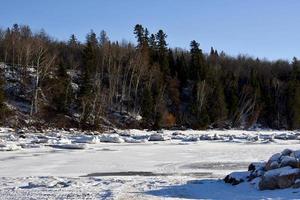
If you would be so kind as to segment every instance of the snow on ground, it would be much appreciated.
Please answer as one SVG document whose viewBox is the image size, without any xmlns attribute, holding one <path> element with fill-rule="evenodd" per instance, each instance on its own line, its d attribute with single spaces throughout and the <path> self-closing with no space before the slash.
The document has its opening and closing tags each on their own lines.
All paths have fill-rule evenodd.
<svg viewBox="0 0 300 200">
<path fill-rule="evenodd" d="M 12 130 L 1 128 L 0 133 L 0 157 L 0 199 L 179 199 L 183 198 L 188 199 L 300 199 L 300 189 L 293 189 L 266 191 L 259 191 L 255 188 L 243 183 L 236 186 L 232 186 L 223 182 L 221 178 L 233 171 L 244 171 L 251 162 L 266 160 L 273 154 L 287 148 L 294 149 L 299 149 L 299 136 L 297 132 L 279 131 L 240 131 L 236 130 L 226 131 L 165 131 L 155 134 L 155 141 L 151 141 L 154 137 L 154 132 L 131 130 L 124 131 L 118 130 L 114 134 L 86 135 L 76 131 L 70 132 L 50 130 L 43 133 L 32 133 L 27 131 L 16 133 Z"/>
</svg>

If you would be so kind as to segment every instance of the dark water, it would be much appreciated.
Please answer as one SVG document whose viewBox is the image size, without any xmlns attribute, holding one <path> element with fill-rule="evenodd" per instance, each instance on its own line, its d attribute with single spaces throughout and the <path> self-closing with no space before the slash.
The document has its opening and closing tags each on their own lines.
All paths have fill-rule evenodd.
<svg viewBox="0 0 300 200">
<path fill-rule="evenodd" d="M 183 173 L 159 173 L 143 171 L 128 171 L 124 172 L 107 172 L 93 173 L 85 175 L 82 177 L 103 176 L 150 176 L 148 177 L 153 176 L 189 176 L 193 177 L 198 178 L 210 177 L 213 178 L 213 174 L 208 172 L 201 172 Z"/>
</svg>

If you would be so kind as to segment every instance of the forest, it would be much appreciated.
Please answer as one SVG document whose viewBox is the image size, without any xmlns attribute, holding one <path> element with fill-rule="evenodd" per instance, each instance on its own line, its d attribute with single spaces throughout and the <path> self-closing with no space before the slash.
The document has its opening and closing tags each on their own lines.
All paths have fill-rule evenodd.
<svg viewBox="0 0 300 200">
<path fill-rule="evenodd" d="M 291 62 L 284 60 L 268 61 L 244 55 L 231 56 L 217 50 L 212 47 L 210 52 L 203 52 L 199 42 L 194 40 L 190 42 L 190 49 L 170 48 L 167 41 L 168 36 L 163 30 L 159 30 L 155 33 L 150 33 L 147 28 L 139 24 L 132 28 L 137 42 L 111 41 L 105 31 L 97 33 L 91 30 L 86 37 L 86 41 L 80 42 L 73 33 L 68 41 L 60 41 L 49 36 L 44 30 L 33 32 L 29 26 L 15 24 L 11 27 L 6 29 L 0 29 L 0 54 L 1 78 L 0 99 L 1 123 L 10 126 L 30 126 L 77 127 L 83 129 L 100 129 L 106 126 L 133 128 L 145 128 L 157 130 L 163 128 L 190 128 L 197 129 L 220 128 L 242 128 L 246 129 L 258 126 L 263 128 L 282 129 L 300 129 L 300 61 L 295 58 Z"/>
</svg>

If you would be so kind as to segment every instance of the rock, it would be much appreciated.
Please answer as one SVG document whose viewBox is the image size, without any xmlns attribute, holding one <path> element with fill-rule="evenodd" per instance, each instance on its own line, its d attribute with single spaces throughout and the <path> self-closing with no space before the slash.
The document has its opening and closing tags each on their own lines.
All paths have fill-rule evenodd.
<svg viewBox="0 0 300 200">
<path fill-rule="evenodd" d="M 300 163 L 299 159 L 295 158 L 296 157 L 287 156 L 283 156 L 281 159 L 280 167 L 290 166 L 294 168 L 300 168 Z"/>
<path fill-rule="evenodd" d="M 26 135 L 25 134 L 21 134 L 20 133 L 19 138 L 25 139 L 26 137 Z"/>
<path fill-rule="evenodd" d="M 264 169 L 266 164 L 265 162 L 253 162 L 255 163 L 251 163 L 248 167 L 248 171 L 253 171 L 257 170 Z"/>
<path fill-rule="evenodd" d="M 278 177 L 277 182 L 280 189 L 288 188 L 292 186 L 295 182 L 296 179 L 299 178 L 300 178 L 300 169 L 290 169 L 292 170 L 283 171 Z"/>
<path fill-rule="evenodd" d="M 76 137 L 74 140 L 75 143 L 82 143 L 95 144 L 100 143 L 100 140 L 98 136 L 89 136 L 91 135 L 87 136 L 83 135 L 83 136 Z"/>
<path fill-rule="evenodd" d="M 221 140 L 222 139 L 218 134 L 214 134 L 213 139 L 214 140 Z"/>
<path fill-rule="evenodd" d="M 13 143 L 8 144 L 4 143 L 0 143 L 0 151 L 13 151 L 20 150 L 21 148 L 21 147 Z"/>
<path fill-rule="evenodd" d="M 17 129 L 16 132 L 16 134 L 25 134 L 25 130 L 21 129 Z"/>
<path fill-rule="evenodd" d="M 247 180 L 248 180 L 249 176 L 250 176 L 250 172 L 234 172 L 230 174 L 225 177 L 224 180 L 225 183 L 228 183 L 232 185 L 237 185 Z"/>
<path fill-rule="evenodd" d="M 259 189 L 259 184 L 262 178 L 261 177 L 258 177 L 254 178 L 254 179 L 250 181 L 251 186 L 252 185 L 257 189 Z"/>
<path fill-rule="evenodd" d="M 155 134 L 151 134 L 149 140 L 150 141 L 164 141 L 167 139 L 165 138 L 164 137 L 162 134 L 154 133 Z"/>
<path fill-rule="evenodd" d="M 130 137 L 131 136 L 130 132 L 126 131 L 121 131 L 123 132 L 117 133 L 121 136 L 126 137 Z"/>
<path fill-rule="evenodd" d="M 103 134 L 102 136 L 101 134 L 100 141 L 100 142 L 115 143 L 122 143 L 125 141 L 117 134 Z"/>
<path fill-rule="evenodd" d="M 296 188 L 300 188 L 300 150 L 294 151 L 289 149 L 285 149 L 280 153 L 275 154 L 271 156 L 267 163 L 262 162 L 252 163 L 249 165 L 248 170 L 249 175 L 245 176 L 240 172 L 236 172 L 232 173 L 225 177 L 224 181 L 233 185 L 246 181 L 250 182 L 248 183 L 256 186 L 255 187 L 261 190 L 269 190 L 289 188 L 291 187 Z"/>
<path fill-rule="evenodd" d="M 278 162 L 279 163 L 281 155 L 281 153 L 277 153 L 273 155 L 272 155 L 266 164 L 265 170 L 266 168 L 267 172 L 268 170 L 272 170 L 271 165 L 274 161 Z"/>
<path fill-rule="evenodd" d="M 186 142 L 195 142 L 199 141 L 199 137 L 197 136 L 190 136 L 183 138 L 183 140 L 181 141 Z"/>
<path fill-rule="evenodd" d="M 273 161 L 270 165 L 269 169 L 270 167 L 271 171 L 272 169 L 276 169 L 280 167 L 279 163 L 277 161 Z"/>
<path fill-rule="evenodd" d="M 255 142 L 259 140 L 259 136 L 258 135 L 256 136 L 249 136 L 247 139 L 248 141 Z"/>
<path fill-rule="evenodd" d="M 31 143 L 34 144 L 39 144 L 48 143 L 49 139 L 46 138 L 42 139 L 37 139 L 39 138 L 32 140 Z"/>
<path fill-rule="evenodd" d="M 287 167 L 284 167 L 272 170 L 267 171 L 262 178 L 262 179 L 259 184 L 259 189 L 262 190 L 271 190 L 280 188 L 281 189 L 291 187 L 294 183 L 296 179 L 300 177 L 300 169 L 294 169 L 289 166 L 285 166 Z"/>
<path fill-rule="evenodd" d="M 138 140 L 130 137 L 126 137 L 125 139 L 124 137 L 124 141 L 127 143 L 145 143 L 146 141 L 142 139 L 143 140 Z"/>
<path fill-rule="evenodd" d="M 290 155 L 292 157 L 296 157 L 294 158 L 300 159 L 300 150 L 295 150 L 297 151 L 293 151 Z"/>
<path fill-rule="evenodd" d="M 290 149 L 284 149 L 281 153 L 282 156 L 290 156 L 290 155 L 293 151 Z"/>
<path fill-rule="evenodd" d="M 269 160 L 269 161 L 273 162 L 274 161 L 279 161 L 280 157 L 281 157 L 281 153 L 277 153 L 273 155 L 272 155 Z"/>
<path fill-rule="evenodd" d="M 278 188 L 277 179 L 277 177 L 275 176 L 263 176 L 259 183 L 258 184 L 258 188 L 261 190 L 273 190 Z"/>
<path fill-rule="evenodd" d="M 213 136 L 206 134 L 204 135 L 202 135 L 200 136 L 200 140 L 214 140 L 214 136 Z"/>
<path fill-rule="evenodd" d="M 285 140 L 293 140 L 297 139 L 297 136 L 295 134 L 291 133 L 278 133 L 280 134 L 276 134 L 274 138 L 276 139 Z"/>
<path fill-rule="evenodd" d="M 273 141 L 274 139 L 274 134 L 259 134 L 259 139 Z"/>
</svg>

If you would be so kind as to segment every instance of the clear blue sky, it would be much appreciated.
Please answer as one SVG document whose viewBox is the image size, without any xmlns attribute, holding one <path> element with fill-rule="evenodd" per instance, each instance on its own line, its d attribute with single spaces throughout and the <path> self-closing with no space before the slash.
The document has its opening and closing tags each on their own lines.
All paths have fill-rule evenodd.
<svg viewBox="0 0 300 200">
<path fill-rule="evenodd" d="M 135 41 L 133 34 L 133 28 L 135 24 L 139 23 L 149 28 L 150 32 L 155 32 L 159 29 L 163 29 L 168 35 L 168 44 L 172 47 L 178 47 L 189 48 L 189 42 L 194 39 L 198 41 L 206 53 L 212 46 L 219 50 L 223 50 L 230 55 L 236 55 L 240 53 L 262 58 L 275 59 L 281 58 L 290 59 L 294 56 L 300 57 L 300 0 L 294 0 L 150 0 L 35 0 L 2 0 L 0 12 L 0 27 L 5 28 L 15 23 L 30 25 L 34 31 L 43 28 L 52 36 L 58 39 L 65 40 L 74 32 L 82 42 L 91 28 L 98 34 L 102 29 L 107 31 L 111 40 L 122 40 Z"/>
</svg>

